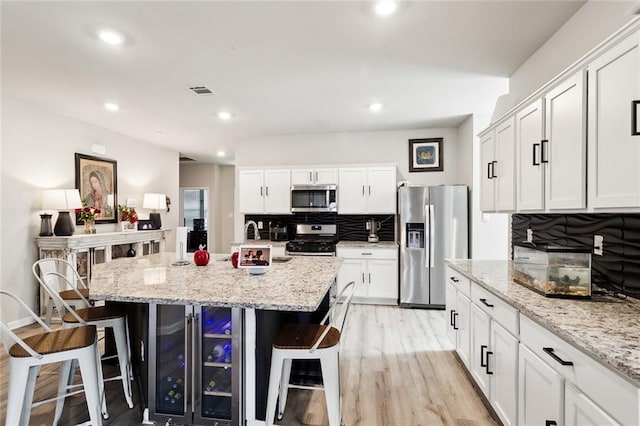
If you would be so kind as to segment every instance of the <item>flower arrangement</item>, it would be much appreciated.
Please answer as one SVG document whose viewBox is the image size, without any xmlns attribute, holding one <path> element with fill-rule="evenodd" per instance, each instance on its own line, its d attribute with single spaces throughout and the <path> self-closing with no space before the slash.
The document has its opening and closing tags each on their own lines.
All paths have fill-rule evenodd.
<svg viewBox="0 0 640 426">
<path fill-rule="evenodd" d="M 118 205 L 119 217 L 120 222 L 128 222 L 134 225 L 138 220 L 137 211 L 136 213 L 135 208 L 122 205 Z"/>
<path fill-rule="evenodd" d="M 86 222 L 89 221 L 93 222 L 95 219 L 96 215 L 100 213 L 100 209 L 95 208 L 87 206 L 74 210 L 78 219 Z"/>
</svg>

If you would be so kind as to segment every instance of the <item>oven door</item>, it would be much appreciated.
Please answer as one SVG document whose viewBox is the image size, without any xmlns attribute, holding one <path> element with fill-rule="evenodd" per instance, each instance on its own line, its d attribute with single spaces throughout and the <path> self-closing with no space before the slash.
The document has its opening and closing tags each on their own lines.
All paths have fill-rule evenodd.
<svg viewBox="0 0 640 426">
<path fill-rule="evenodd" d="M 320 186 L 314 185 L 294 185 L 291 189 L 291 212 L 337 212 L 337 190 L 336 185 L 324 185 Z"/>
</svg>

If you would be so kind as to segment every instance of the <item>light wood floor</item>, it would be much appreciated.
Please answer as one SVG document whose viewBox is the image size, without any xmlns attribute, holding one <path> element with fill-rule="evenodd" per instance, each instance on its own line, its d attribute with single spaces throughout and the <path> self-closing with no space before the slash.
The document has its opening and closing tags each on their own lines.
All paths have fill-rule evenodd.
<svg viewBox="0 0 640 426">
<path fill-rule="evenodd" d="M 387 426 L 435 425 L 496 425 L 460 364 L 445 334 L 444 311 L 402 309 L 394 307 L 352 305 L 346 327 L 341 357 L 343 404 L 343 421 L 345 425 Z M 291 389 L 282 425 L 328 425 L 323 392 Z M 133 410 L 126 407 L 120 381 L 107 382 L 107 402 L 111 417 L 103 423 L 109 425 L 134 425 L 140 423 L 139 401 L 134 400 L 136 406 Z M 67 399 L 61 425 L 76 424 L 89 419 L 83 394 Z M 36 388 L 36 400 L 54 396 L 57 390 L 57 367 L 49 366 L 42 369 Z M 4 424 L 6 405 L 8 363 L 6 353 L 0 350 L 0 424 Z M 52 421 L 54 404 L 48 404 L 32 410 L 31 425 L 48 425 Z M 24 327 L 18 334 L 23 336 L 33 333 L 34 327 Z M 115 366 L 112 370 L 108 374 L 117 374 Z"/>
</svg>

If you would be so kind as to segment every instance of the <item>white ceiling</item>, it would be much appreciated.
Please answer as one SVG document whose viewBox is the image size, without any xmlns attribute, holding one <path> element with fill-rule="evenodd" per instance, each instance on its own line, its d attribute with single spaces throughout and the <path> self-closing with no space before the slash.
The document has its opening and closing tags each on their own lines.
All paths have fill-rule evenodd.
<svg viewBox="0 0 640 426">
<path fill-rule="evenodd" d="M 561 0 L 557 1 L 440 1 L 402 2 L 396 14 L 382 19 L 372 14 L 371 2 L 318 1 L 114 2 L 2 2 L 2 92 L 127 135 L 174 149 L 200 161 L 218 161 L 214 155 L 220 148 L 231 153 L 224 162 L 232 161 L 234 140 L 282 134 L 390 130 L 458 126 L 470 112 L 492 112 L 497 96 L 506 90 L 506 79 L 532 54 L 585 2 Z M 125 46 L 107 46 L 96 39 L 95 31 L 105 26 L 119 31 L 129 37 Z M 190 85 L 206 85 L 215 95 L 198 96 L 186 90 Z M 231 110 L 236 116 L 229 122 L 221 122 L 215 115 L 221 109 Z M 109 100 L 118 103 L 122 110 L 110 114 L 101 105 Z M 369 112 L 366 106 L 376 100 L 386 105 L 377 115 Z"/>
</svg>

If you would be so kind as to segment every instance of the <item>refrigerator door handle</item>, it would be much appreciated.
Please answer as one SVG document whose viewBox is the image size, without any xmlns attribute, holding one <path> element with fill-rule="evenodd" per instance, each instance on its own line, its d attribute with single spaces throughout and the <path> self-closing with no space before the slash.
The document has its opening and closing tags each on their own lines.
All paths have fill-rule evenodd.
<svg viewBox="0 0 640 426">
<path fill-rule="evenodd" d="M 428 222 L 429 230 L 429 249 L 428 247 L 429 255 L 429 267 L 434 268 L 434 240 L 433 242 L 434 236 L 434 232 L 433 225 L 435 221 L 434 218 L 434 205 L 430 203 L 429 208 Z"/>
<path fill-rule="evenodd" d="M 425 229 L 425 234 L 424 238 L 425 248 L 424 252 L 425 254 L 424 265 L 427 270 L 430 266 L 430 260 L 429 258 L 431 249 L 430 245 L 431 241 L 431 237 L 430 232 L 431 234 L 430 218 L 429 214 L 431 209 L 431 205 L 424 205 Z"/>
</svg>

